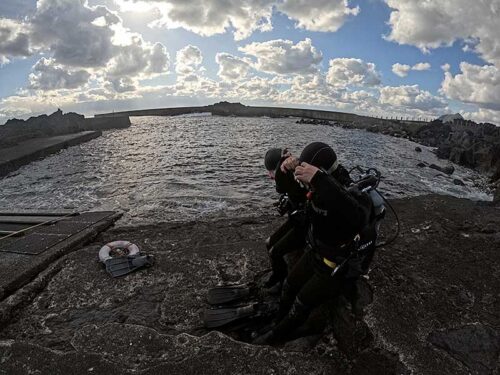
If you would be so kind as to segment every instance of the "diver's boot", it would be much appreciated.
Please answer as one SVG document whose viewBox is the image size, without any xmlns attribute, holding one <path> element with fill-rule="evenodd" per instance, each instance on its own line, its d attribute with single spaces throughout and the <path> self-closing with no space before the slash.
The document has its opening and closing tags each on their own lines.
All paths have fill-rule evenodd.
<svg viewBox="0 0 500 375">
<path fill-rule="evenodd" d="M 288 267 L 282 255 L 278 252 L 273 245 L 269 250 L 269 256 L 271 264 L 272 269 L 272 273 L 270 277 L 264 285 L 264 288 L 270 288 L 274 286 L 279 283 L 282 283 L 287 276 L 288 271 Z"/>
<path fill-rule="evenodd" d="M 273 343 L 284 341 L 292 332 L 303 324 L 307 319 L 311 310 L 309 307 L 304 304 L 297 298 L 296 298 L 287 314 L 280 320 L 272 330 L 273 334 L 267 340 L 268 342 Z"/>
</svg>

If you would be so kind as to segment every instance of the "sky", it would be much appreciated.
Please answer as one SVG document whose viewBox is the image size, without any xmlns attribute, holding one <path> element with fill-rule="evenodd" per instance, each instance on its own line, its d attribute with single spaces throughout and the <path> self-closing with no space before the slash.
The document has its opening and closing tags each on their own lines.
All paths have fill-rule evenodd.
<svg viewBox="0 0 500 375">
<path fill-rule="evenodd" d="M 97 113 L 126 110 L 211 104 L 223 100 L 251 105 L 283 106 L 334 110 L 374 116 L 432 119 L 443 114 L 459 112 L 466 118 L 481 122 L 500 123 L 500 0 L 202 0 L 0 0 L 0 125 L 10 118 L 24 118 L 61 109 L 91 116 Z"/>
</svg>

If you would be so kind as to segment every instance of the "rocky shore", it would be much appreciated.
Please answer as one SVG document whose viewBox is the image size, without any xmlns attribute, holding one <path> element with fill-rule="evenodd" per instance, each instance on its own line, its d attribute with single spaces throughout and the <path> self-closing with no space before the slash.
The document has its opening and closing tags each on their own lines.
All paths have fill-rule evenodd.
<svg viewBox="0 0 500 375">
<path fill-rule="evenodd" d="M 219 283 L 253 281 L 268 265 L 263 240 L 283 219 L 274 217 L 163 224 L 139 227 L 119 227 L 103 233 L 95 243 L 63 257 L 43 272 L 51 274 L 40 282 L 38 278 L 0 303 L 1 309 L 9 304 L 9 299 L 23 295 L 27 302 L 22 310 L 12 311 L 12 317 L 0 326 L 0 374 L 106 373 L 111 374 L 193 374 L 197 373 L 294 374 L 497 374 L 499 370 L 500 334 L 498 281 L 500 274 L 500 206 L 439 195 L 430 195 L 392 201 L 402 223 L 400 239 L 378 251 L 368 279 L 359 283 L 357 298 L 350 303 L 341 299 L 326 310 L 327 327 L 321 334 L 299 339 L 280 347 L 256 346 L 234 340 L 230 332 L 208 332 L 201 324 L 200 313 L 206 307 L 205 296 L 208 289 Z M 97 252 L 103 244 L 116 239 L 126 239 L 138 244 L 144 252 L 157 257 L 154 267 L 112 280 L 97 261 Z M 394 231 L 394 219 L 389 215 L 383 227 L 383 237 L 389 237 Z"/>
</svg>

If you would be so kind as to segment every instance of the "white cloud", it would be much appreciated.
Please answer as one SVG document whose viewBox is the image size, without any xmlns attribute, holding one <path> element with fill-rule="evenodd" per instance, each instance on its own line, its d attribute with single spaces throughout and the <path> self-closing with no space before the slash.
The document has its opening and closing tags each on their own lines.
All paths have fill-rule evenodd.
<svg viewBox="0 0 500 375">
<path fill-rule="evenodd" d="M 152 45 L 144 41 L 141 36 L 136 34 L 131 37 L 130 44 L 116 47 L 117 54 L 110 60 L 106 70 L 106 76 L 112 80 L 123 78 L 131 79 L 138 78 L 144 79 L 167 71 L 169 66 L 169 57 L 164 46 L 159 43 Z"/>
<path fill-rule="evenodd" d="M 241 40 L 246 38 L 256 31 L 268 31 L 272 28 L 271 23 L 272 11 L 275 0 L 248 0 L 232 1 L 210 0 L 193 0 L 189 1 L 181 0 L 151 0 L 147 2 L 154 4 L 158 8 L 161 13 L 162 17 L 154 23 L 155 26 L 171 28 L 182 27 L 195 33 L 205 36 L 210 36 L 223 33 L 232 29 L 235 40 Z"/>
<path fill-rule="evenodd" d="M 427 112 L 440 111 L 447 107 L 447 102 L 442 98 L 432 95 L 430 92 L 420 89 L 418 85 L 414 85 L 410 86 L 406 85 L 407 86 L 400 86 L 394 87 L 388 86 L 380 88 L 380 95 L 379 102 L 382 104 L 389 105 L 401 109 L 408 109 L 412 110 L 414 109 Z"/>
<path fill-rule="evenodd" d="M 429 63 L 425 62 L 421 62 L 412 66 L 405 64 L 396 63 L 392 65 L 392 72 L 397 75 L 401 77 L 406 77 L 408 74 L 410 70 L 419 71 L 423 71 L 428 70 L 432 67 Z"/>
<path fill-rule="evenodd" d="M 177 52 L 176 57 L 176 72 L 181 75 L 188 76 L 194 74 L 202 63 L 203 59 L 201 51 L 198 47 L 192 45 L 188 45 Z"/>
<path fill-rule="evenodd" d="M 347 17 L 359 14 L 359 7 L 349 8 L 348 0 L 284 0 L 284 2 L 278 5 L 278 10 L 285 14 L 291 19 L 297 21 L 296 27 L 306 29 L 311 31 L 334 32 L 338 30 L 344 23 Z"/>
<path fill-rule="evenodd" d="M 495 66 L 480 66 L 462 62 L 460 65 L 461 73 L 454 76 L 449 72 L 445 72 L 445 77 L 442 83 L 441 92 L 449 98 L 478 105 L 481 108 L 500 111 L 500 70 Z"/>
<path fill-rule="evenodd" d="M 314 72 L 318 70 L 318 65 L 323 59 L 322 53 L 313 46 L 310 38 L 306 39 L 295 44 L 289 40 L 273 40 L 261 43 L 255 42 L 239 48 L 239 50 L 248 55 L 255 57 L 258 61 L 254 64 L 254 68 L 263 72 L 278 74 L 302 74 Z"/>
<path fill-rule="evenodd" d="M 327 75 L 327 81 L 330 85 L 338 87 L 345 87 L 349 85 L 364 86 L 375 86 L 379 85 L 381 81 L 379 72 L 377 72 L 375 64 L 365 62 L 361 59 L 347 58 L 338 58 L 330 60 Z"/>
<path fill-rule="evenodd" d="M 413 45 L 425 51 L 443 46 L 449 46 L 455 41 L 461 39 L 472 42 L 476 51 L 487 61 L 493 63 L 500 63 L 500 41 L 498 37 L 500 9 L 500 0 L 477 1 L 461 0 L 428 0 L 424 1 L 404 0 L 385 0 L 389 7 L 393 9 L 391 13 L 389 23 L 391 30 L 387 38 L 397 43 Z"/>
<path fill-rule="evenodd" d="M 53 59 L 42 58 L 33 66 L 34 73 L 30 74 L 29 79 L 30 83 L 28 88 L 39 90 L 75 89 L 85 85 L 88 81 L 91 75 L 85 70 L 78 70 L 72 71 L 66 70 L 62 65 L 57 65 Z"/>
<path fill-rule="evenodd" d="M 410 69 L 417 71 L 423 71 L 428 70 L 432 67 L 431 66 L 429 63 L 425 62 L 426 63 L 422 62 L 416 64 Z"/>
<path fill-rule="evenodd" d="M 219 66 L 218 76 L 225 80 L 237 80 L 245 78 L 248 74 L 251 68 L 250 63 L 244 59 L 237 57 L 227 53 L 216 53 L 216 61 Z"/>
<path fill-rule="evenodd" d="M 411 66 L 405 64 L 396 63 L 392 65 L 392 72 L 397 75 L 401 77 L 406 77 L 411 69 Z"/>
<path fill-rule="evenodd" d="M 29 25 L 15 20 L 0 18 L 0 62 L 2 65 L 8 63 L 11 57 L 25 57 L 29 56 L 33 53 L 29 35 Z"/>
<path fill-rule="evenodd" d="M 112 42 L 114 31 L 109 27 L 120 22 L 118 16 L 102 6 L 90 7 L 80 0 L 38 0 L 36 14 L 30 20 L 32 29 L 31 38 L 36 45 L 42 46 L 50 51 L 57 63 L 75 67 L 103 67 L 115 55 L 115 47 Z M 99 19 L 106 21 L 104 26 L 99 26 L 93 22 Z"/>
<path fill-rule="evenodd" d="M 449 71 L 451 67 L 450 64 L 446 63 L 442 65 L 441 64 L 441 68 L 444 72 L 448 72 Z"/>
<path fill-rule="evenodd" d="M 472 120 L 476 122 L 487 122 L 495 124 L 500 124 L 500 111 L 488 110 L 489 109 L 480 108 L 478 111 L 474 112 L 465 112 L 467 111 L 461 112 L 461 113 L 464 118 Z"/>
</svg>

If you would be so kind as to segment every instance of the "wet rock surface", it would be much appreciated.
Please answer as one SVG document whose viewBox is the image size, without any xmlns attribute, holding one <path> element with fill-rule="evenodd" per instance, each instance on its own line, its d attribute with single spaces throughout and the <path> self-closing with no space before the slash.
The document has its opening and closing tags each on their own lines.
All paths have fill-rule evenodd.
<svg viewBox="0 0 500 375">
<path fill-rule="evenodd" d="M 357 297 L 352 302 L 343 297 L 322 309 L 328 316 L 328 324 L 323 334 L 299 338 L 280 347 L 256 346 L 234 340 L 229 333 L 209 332 L 202 325 L 200 316 L 206 305 L 205 296 L 208 289 L 220 283 L 237 283 L 253 281 L 268 266 L 264 240 L 281 222 L 281 218 L 268 217 L 210 222 L 173 223 L 154 226 L 117 228 L 104 233 L 95 244 L 68 255 L 61 260 L 61 267 L 43 289 L 0 332 L 0 374 L 108 373 L 174 374 L 209 373 L 381 374 L 494 374 L 498 372 L 499 291 L 500 207 L 489 204 L 442 196 L 434 195 L 393 201 L 402 224 L 399 240 L 378 251 L 368 280 L 359 280 Z M 141 270 L 119 279 L 112 279 L 97 260 L 98 250 L 104 243 L 123 238 L 138 244 L 145 253 L 154 255 L 157 261 L 152 268 Z M 384 237 L 391 236 L 394 220 L 389 216 L 383 228 Z"/>
</svg>

